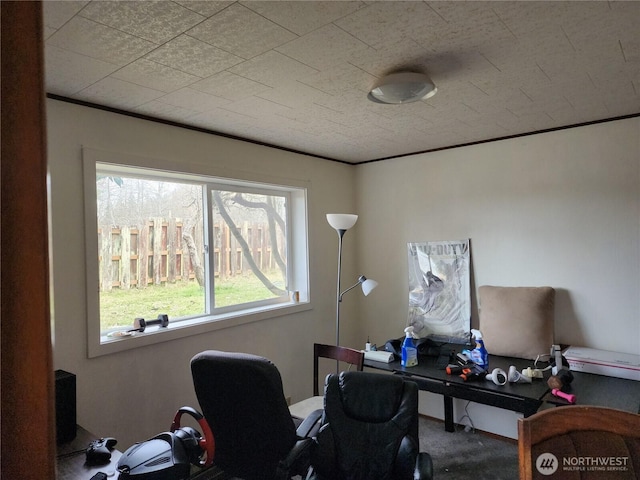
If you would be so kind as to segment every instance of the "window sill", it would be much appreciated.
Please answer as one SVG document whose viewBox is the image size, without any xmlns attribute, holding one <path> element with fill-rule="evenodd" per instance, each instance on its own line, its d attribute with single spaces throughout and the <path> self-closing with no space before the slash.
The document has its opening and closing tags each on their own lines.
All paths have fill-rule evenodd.
<svg viewBox="0 0 640 480">
<path fill-rule="evenodd" d="M 211 315 L 187 321 L 171 323 L 166 327 L 158 327 L 154 326 L 130 336 L 124 337 L 110 337 L 103 335 L 97 341 L 89 339 L 88 357 L 92 358 L 124 351 L 201 334 L 263 320 L 301 312 L 312 309 L 312 304 L 308 302 L 288 302 L 267 308 L 263 307 L 218 315 Z"/>
</svg>

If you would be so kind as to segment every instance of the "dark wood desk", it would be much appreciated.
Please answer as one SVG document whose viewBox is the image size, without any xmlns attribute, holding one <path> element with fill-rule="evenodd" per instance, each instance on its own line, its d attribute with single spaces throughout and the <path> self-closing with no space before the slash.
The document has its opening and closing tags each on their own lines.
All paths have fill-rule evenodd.
<svg viewBox="0 0 640 480">
<path fill-rule="evenodd" d="M 584 405 L 602 406 L 640 414 L 640 381 L 631 380 L 573 371 L 574 379 L 565 391 L 576 395 L 576 405 Z M 549 392 L 543 400 L 548 403 L 557 406 L 568 405 L 567 401 L 553 395 Z"/>
<path fill-rule="evenodd" d="M 111 460 L 109 464 L 98 466 L 90 466 L 85 463 L 86 456 L 85 451 L 91 441 L 99 438 L 78 425 L 76 436 L 72 441 L 58 446 L 57 451 L 57 476 L 58 480 L 88 480 L 94 475 L 99 472 L 112 473 L 108 480 L 116 480 L 119 475 L 116 469 L 117 463 L 121 455 L 120 451 L 116 449 L 112 451 Z"/>
<path fill-rule="evenodd" d="M 438 363 L 437 357 L 420 356 L 418 366 L 403 368 L 398 360 L 388 363 L 365 360 L 366 367 L 402 375 L 418 384 L 418 389 L 444 395 L 444 416 L 445 430 L 451 432 L 455 429 L 453 414 L 453 398 L 457 398 L 522 413 L 526 417 L 535 413 L 545 401 L 553 406 L 567 405 L 566 401 L 551 394 L 547 382 L 550 372 L 545 372 L 545 379 L 533 379 L 532 384 L 518 383 L 499 386 L 488 380 L 466 382 L 456 375 L 448 375 Z M 569 391 L 577 396 L 577 404 L 603 406 L 640 413 L 640 382 L 578 372 L 571 372 L 575 375 Z M 522 359 L 489 355 L 489 371 L 501 367 L 506 373 L 511 365 L 515 365 L 518 371 L 533 365 L 533 361 Z M 451 349 L 461 351 L 461 345 L 450 346 L 442 346 L 442 353 Z"/>
<path fill-rule="evenodd" d="M 365 360 L 365 366 L 376 369 L 387 371 L 404 376 L 418 384 L 419 389 L 443 395 L 444 399 L 445 431 L 453 432 L 455 428 L 453 416 L 453 398 L 458 398 L 522 413 L 526 417 L 536 412 L 543 403 L 543 399 L 549 390 L 545 379 L 536 379 L 530 384 L 520 383 L 516 384 L 508 383 L 502 386 L 497 385 L 488 380 L 472 381 L 466 382 L 457 375 L 448 375 L 442 367 L 438 365 L 437 357 L 421 356 L 417 366 L 405 368 L 400 365 L 400 361 L 385 363 Z M 502 368 L 506 373 L 511 365 L 515 365 L 519 371 L 532 365 L 531 361 L 522 359 L 489 355 L 489 370 L 496 368 Z M 460 352 L 460 345 L 452 347 Z"/>
<path fill-rule="evenodd" d="M 123 453 L 118 450 L 113 450 L 110 463 L 102 466 L 88 466 L 85 462 L 85 451 L 90 442 L 100 437 L 98 437 L 77 425 L 77 434 L 75 439 L 70 442 L 63 444 L 57 446 L 57 480 L 90 480 L 92 476 L 99 472 L 103 472 L 108 474 L 108 480 L 117 480 L 119 476 L 117 469 L 117 463 Z M 203 470 L 204 469 L 192 465 L 189 480 L 218 480 L 223 477 L 223 473 L 214 466 Z M 122 449 L 126 451 L 127 446 Z"/>
</svg>

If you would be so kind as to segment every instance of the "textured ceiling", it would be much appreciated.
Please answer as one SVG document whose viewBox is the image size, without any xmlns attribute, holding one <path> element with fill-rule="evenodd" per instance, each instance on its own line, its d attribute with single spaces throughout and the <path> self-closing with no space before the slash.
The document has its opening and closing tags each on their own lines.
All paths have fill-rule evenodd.
<svg viewBox="0 0 640 480">
<path fill-rule="evenodd" d="M 46 90 L 50 94 L 179 123 L 274 146 L 351 163 L 381 159 L 640 113 L 640 2 L 510 1 L 486 2 L 278 1 L 44 1 Z M 367 100 L 368 89 L 381 74 L 400 69 L 429 72 L 439 92 L 428 100 L 402 105 L 380 105 Z"/>
</svg>

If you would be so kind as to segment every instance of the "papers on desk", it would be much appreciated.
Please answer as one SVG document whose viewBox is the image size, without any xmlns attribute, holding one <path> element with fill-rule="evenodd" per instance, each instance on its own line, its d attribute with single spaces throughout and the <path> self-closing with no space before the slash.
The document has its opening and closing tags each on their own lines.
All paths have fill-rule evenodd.
<svg viewBox="0 0 640 480">
<path fill-rule="evenodd" d="M 393 361 L 394 357 L 393 353 L 384 351 L 365 351 L 365 359 L 374 361 L 378 362 L 389 363 Z"/>
</svg>

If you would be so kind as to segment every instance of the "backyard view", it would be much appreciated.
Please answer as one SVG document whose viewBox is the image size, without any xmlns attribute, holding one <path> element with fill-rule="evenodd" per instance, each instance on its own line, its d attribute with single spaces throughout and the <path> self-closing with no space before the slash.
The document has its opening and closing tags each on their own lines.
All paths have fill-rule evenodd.
<svg viewBox="0 0 640 480">
<path fill-rule="evenodd" d="M 244 305 L 281 298 L 287 296 L 286 196 L 269 191 L 261 192 L 254 188 L 245 191 L 236 186 L 228 188 L 199 179 L 175 181 L 150 176 L 147 172 L 140 176 L 98 169 L 96 180 L 98 233 L 100 331 L 103 335 L 133 328 L 134 319 L 140 317 L 148 321 L 156 319 L 159 314 L 167 314 L 171 322 L 181 318 L 194 318 L 210 315 L 218 309 L 240 309 Z"/>
<path fill-rule="evenodd" d="M 167 314 L 170 320 L 186 316 L 193 315 L 195 311 L 204 311 L 205 296 L 202 288 L 195 282 L 160 285 L 152 285 L 144 289 L 121 290 L 113 289 L 109 292 L 103 292 L 100 297 L 101 325 L 101 331 L 105 332 L 126 325 L 133 326 L 134 317 L 142 317 L 148 320 L 157 318 L 157 314 Z M 250 302 L 261 299 L 265 296 L 266 287 L 253 275 L 233 277 L 216 282 L 215 289 L 216 305 L 223 306 Z"/>
</svg>

